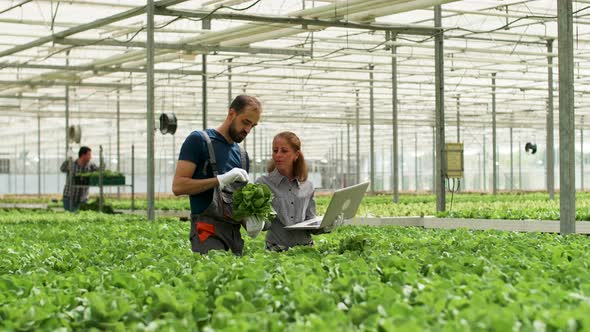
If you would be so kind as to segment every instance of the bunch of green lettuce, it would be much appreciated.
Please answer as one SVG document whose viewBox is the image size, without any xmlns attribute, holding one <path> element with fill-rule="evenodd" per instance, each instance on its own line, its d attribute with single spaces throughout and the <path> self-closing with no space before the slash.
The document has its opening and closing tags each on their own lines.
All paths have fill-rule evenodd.
<svg viewBox="0 0 590 332">
<path fill-rule="evenodd" d="M 109 170 L 108 169 L 103 171 L 103 177 L 120 177 L 124 176 L 123 173 L 115 171 Z M 76 174 L 79 176 L 86 177 L 98 177 L 100 176 L 100 172 L 99 171 L 96 171 L 92 172 L 88 172 Z"/>
<path fill-rule="evenodd" d="M 255 216 L 262 220 L 272 221 L 276 215 L 276 213 L 272 207 L 273 194 L 269 187 L 263 184 L 259 184 L 247 183 L 244 187 L 240 188 L 233 193 L 233 216 L 235 220 L 240 220 L 250 216 Z"/>
<path fill-rule="evenodd" d="M 82 203 L 81 202 L 80 209 L 82 211 L 94 211 L 98 212 L 99 210 L 99 200 L 97 199 L 95 200 Z M 102 207 L 102 213 L 111 214 L 115 214 L 113 207 L 105 202 Z"/>
</svg>

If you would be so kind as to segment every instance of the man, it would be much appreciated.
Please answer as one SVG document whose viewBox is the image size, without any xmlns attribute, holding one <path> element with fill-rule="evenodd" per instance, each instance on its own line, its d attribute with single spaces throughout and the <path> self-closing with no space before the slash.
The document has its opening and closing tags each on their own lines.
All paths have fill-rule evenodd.
<svg viewBox="0 0 590 332">
<path fill-rule="evenodd" d="M 175 195 L 189 195 L 191 210 L 191 231 L 189 236 L 193 252 L 205 254 L 212 250 L 230 250 L 237 255 L 242 255 L 244 241 L 240 233 L 241 221 L 232 219 L 232 194 L 234 190 L 248 181 L 249 160 L 245 151 L 241 149 L 237 143 L 242 142 L 253 128 L 257 125 L 261 116 L 262 108 L 260 102 L 254 97 L 246 95 L 240 95 L 234 99 L 230 106 L 225 120 L 218 128 L 192 132 L 186 139 L 181 148 L 172 190 Z"/>
<path fill-rule="evenodd" d="M 88 187 L 74 187 L 70 182 L 73 177 L 81 173 L 93 172 L 98 170 L 98 167 L 89 161 L 92 159 L 92 152 L 90 148 L 86 146 L 82 146 L 79 150 L 77 160 L 73 161 L 71 157 L 67 160 L 63 162 L 60 168 L 61 172 L 65 172 L 67 174 L 66 181 L 63 192 L 63 206 L 66 211 L 74 212 L 77 211 L 82 203 L 87 201 L 89 189 Z"/>
</svg>

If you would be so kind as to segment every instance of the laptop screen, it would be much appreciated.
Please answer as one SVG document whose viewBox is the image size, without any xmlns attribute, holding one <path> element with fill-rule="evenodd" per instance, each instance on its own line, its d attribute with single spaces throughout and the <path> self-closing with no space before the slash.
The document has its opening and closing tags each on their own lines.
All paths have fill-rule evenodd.
<svg viewBox="0 0 590 332">
<path fill-rule="evenodd" d="M 321 223 L 322 227 L 328 226 L 334 223 L 340 214 L 343 214 L 345 220 L 347 219 L 351 219 L 355 216 L 359 206 L 370 183 L 368 182 L 358 184 L 335 191 L 324 216 Z"/>
</svg>

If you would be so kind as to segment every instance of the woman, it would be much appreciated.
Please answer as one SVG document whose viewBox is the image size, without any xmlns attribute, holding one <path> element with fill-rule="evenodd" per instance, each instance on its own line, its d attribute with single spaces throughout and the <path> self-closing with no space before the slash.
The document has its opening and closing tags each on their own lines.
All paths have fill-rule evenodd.
<svg viewBox="0 0 590 332">
<path fill-rule="evenodd" d="M 313 185 L 308 179 L 308 170 L 301 149 L 301 143 L 297 135 L 291 132 L 281 132 L 274 137 L 272 145 L 272 159 L 267 168 L 269 174 L 259 177 L 255 182 L 266 184 L 272 191 L 274 195 L 272 204 L 277 216 L 271 224 L 266 236 L 266 248 L 273 251 L 283 251 L 298 245 L 314 245 L 311 234 L 325 233 L 325 230 L 288 230 L 283 227 L 316 217 L 316 205 Z"/>
</svg>

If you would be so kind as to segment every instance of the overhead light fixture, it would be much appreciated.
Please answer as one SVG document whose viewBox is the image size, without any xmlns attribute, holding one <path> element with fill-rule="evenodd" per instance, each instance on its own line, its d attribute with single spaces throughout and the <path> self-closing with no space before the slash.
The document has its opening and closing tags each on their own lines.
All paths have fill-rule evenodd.
<svg viewBox="0 0 590 332">
<path fill-rule="evenodd" d="M 182 59 L 188 61 L 194 61 L 196 57 L 196 55 L 194 52 L 186 51 L 182 51 L 180 52 L 179 52 Z"/>
<path fill-rule="evenodd" d="M 57 81 L 78 82 L 81 80 L 79 76 L 75 73 L 67 72 L 48 72 L 50 73 L 45 73 L 41 74 L 41 77 L 46 80 Z"/>
</svg>

